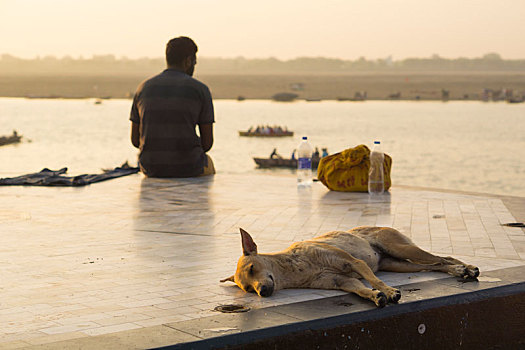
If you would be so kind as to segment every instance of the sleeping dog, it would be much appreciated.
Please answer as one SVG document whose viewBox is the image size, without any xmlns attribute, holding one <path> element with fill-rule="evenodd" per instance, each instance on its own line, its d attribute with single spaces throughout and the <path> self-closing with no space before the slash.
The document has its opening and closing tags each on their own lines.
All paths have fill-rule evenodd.
<svg viewBox="0 0 525 350">
<path fill-rule="evenodd" d="M 271 296 L 277 289 L 296 288 L 335 289 L 354 293 L 373 302 L 379 307 L 385 306 L 387 302 L 397 302 L 401 296 L 400 290 L 387 285 L 373 274 L 377 271 L 405 272 L 436 271 L 447 273 L 458 277 L 474 279 L 479 275 L 479 269 L 451 257 L 440 257 L 427 252 L 416 246 L 409 238 L 392 228 L 363 226 L 346 231 L 333 231 L 312 239 L 295 243 L 281 252 L 266 254 L 259 254 L 255 243 L 249 233 L 241 229 L 243 255 L 239 259 L 235 275 L 222 280 L 234 282 L 245 292 L 254 292 L 263 297 Z M 368 288 L 358 279 L 363 278 L 374 288 Z"/>
</svg>

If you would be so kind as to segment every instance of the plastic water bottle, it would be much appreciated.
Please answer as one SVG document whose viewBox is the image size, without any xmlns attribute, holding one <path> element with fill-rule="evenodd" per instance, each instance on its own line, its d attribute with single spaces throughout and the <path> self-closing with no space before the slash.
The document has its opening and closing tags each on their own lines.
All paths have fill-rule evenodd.
<svg viewBox="0 0 525 350">
<path fill-rule="evenodd" d="M 374 145 L 372 150 L 370 154 L 370 163 L 368 183 L 368 192 L 371 194 L 382 194 L 384 191 L 384 168 L 383 170 L 384 155 L 381 149 L 380 141 L 374 141 Z"/>
<path fill-rule="evenodd" d="M 298 156 L 297 182 L 299 187 L 311 186 L 312 182 L 312 157 L 313 149 L 311 145 L 309 144 L 306 136 L 302 136 L 302 141 L 299 145 L 297 150 Z"/>
</svg>

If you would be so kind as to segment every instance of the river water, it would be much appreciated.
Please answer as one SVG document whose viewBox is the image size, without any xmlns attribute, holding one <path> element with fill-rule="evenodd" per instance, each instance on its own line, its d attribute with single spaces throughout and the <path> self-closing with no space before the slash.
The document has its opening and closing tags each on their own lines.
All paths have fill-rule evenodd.
<svg viewBox="0 0 525 350">
<path fill-rule="evenodd" d="M 374 140 L 381 140 L 384 151 L 393 158 L 392 178 L 394 186 L 398 184 L 521 196 L 525 196 L 525 104 L 469 102 L 431 102 L 387 101 L 345 102 L 330 101 L 282 103 L 259 100 L 236 101 L 230 100 L 216 100 L 215 144 L 210 154 L 219 173 L 272 173 L 292 176 L 291 170 L 269 170 L 257 169 L 251 157 L 257 156 L 268 157 L 274 148 L 285 157 L 289 157 L 303 135 L 308 137 L 313 146 L 326 147 L 331 154 L 359 144 L 372 145 Z M 77 100 L 0 98 L 0 135 L 10 134 L 14 128 L 25 137 L 25 143 L 0 147 L 0 177 L 9 177 L 38 171 L 46 167 L 52 169 L 68 167 L 68 174 L 99 173 L 101 168 L 113 168 L 127 160 L 136 165 L 137 151 L 130 144 L 129 100 L 106 100 L 96 105 L 92 99 Z M 259 124 L 282 125 L 296 132 L 294 137 L 270 139 L 239 137 L 237 132 Z"/>
</svg>

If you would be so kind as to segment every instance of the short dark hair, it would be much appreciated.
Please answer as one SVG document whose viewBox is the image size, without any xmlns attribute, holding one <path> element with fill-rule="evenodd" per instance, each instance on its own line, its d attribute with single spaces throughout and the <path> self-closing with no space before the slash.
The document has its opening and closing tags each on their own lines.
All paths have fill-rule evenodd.
<svg viewBox="0 0 525 350">
<path fill-rule="evenodd" d="M 193 40 L 188 37 L 180 36 L 181 37 L 174 38 L 169 41 L 166 46 L 166 61 L 169 66 L 175 65 L 179 65 L 188 57 L 195 57 L 198 50 L 197 46 Z"/>
</svg>

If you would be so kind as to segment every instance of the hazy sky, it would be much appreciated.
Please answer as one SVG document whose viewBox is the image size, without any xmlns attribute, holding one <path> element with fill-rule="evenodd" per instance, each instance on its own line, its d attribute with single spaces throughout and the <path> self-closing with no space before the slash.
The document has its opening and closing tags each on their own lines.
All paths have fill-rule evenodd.
<svg viewBox="0 0 525 350">
<path fill-rule="evenodd" d="M 165 44 L 170 38 L 181 35 L 190 36 L 198 43 L 200 56 L 213 57 L 272 57 L 287 59 L 304 56 L 320 56 L 353 59 L 363 56 L 370 58 L 382 58 L 392 55 L 395 60 L 410 57 L 427 57 L 435 53 L 447 58 L 464 57 L 479 57 L 488 52 L 496 52 L 509 59 L 525 58 L 525 0 L 276 0 L 43 0 L 0 0 L 0 54 L 6 53 L 25 58 L 48 55 L 77 57 L 81 55 L 87 58 L 95 54 L 111 54 L 130 57 L 163 57 Z"/>
</svg>

